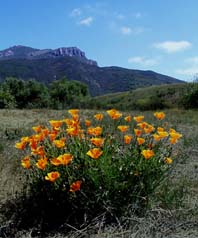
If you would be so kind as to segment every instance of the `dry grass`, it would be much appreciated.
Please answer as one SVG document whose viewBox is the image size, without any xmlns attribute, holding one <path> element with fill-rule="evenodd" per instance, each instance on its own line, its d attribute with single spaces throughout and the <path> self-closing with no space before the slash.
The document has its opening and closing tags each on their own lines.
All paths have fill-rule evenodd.
<svg viewBox="0 0 198 238">
<path fill-rule="evenodd" d="M 113 226 L 105 226 L 103 216 L 98 217 L 88 226 L 82 229 L 77 229 L 65 223 L 61 228 L 62 231 L 70 226 L 71 232 L 66 235 L 57 232 L 43 236 L 53 238 L 63 237 L 74 238 L 84 238 L 88 237 L 93 238 L 127 238 L 131 237 L 138 238 L 186 238 L 194 238 L 198 237 L 198 189 L 197 185 L 198 177 L 198 111 L 188 111 L 172 110 L 166 112 L 169 123 L 175 127 L 184 135 L 182 143 L 178 147 L 178 157 L 176 166 L 172 173 L 172 182 L 170 186 L 174 187 L 182 187 L 184 195 L 183 200 L 181 204 L 174 204 L 168 208 L 164 207 L 162 208 L 161 204 L 156 201 L 153 202 L 151 207 L 142 217 L 130 216 L 132 217 L 122 218 L 122 221 L 117 220 L 117 224 Z M 29 134 L 31 126 L 41 123 L 45 124 L 50 119 L 59 119 L 64 117 L 65 111 L 31 110 L 0 110 L 0 201 L 0 211 L 2 205 L 7 200 L 15 197 L 16 193 L 20 191 L 23 186 L 23 171 L 20 167 L 18 158 L 19 154 L 14 148 L 14 144 L 19 138 L 25 134 Z M 0 237 L 14 237 L 9 235 L 9 229 L 12 229 L 12 225 L 8 225 L 9 221 L 4 220 L 2 214 L 0 214 Z M 36 230 L 32 229 L 33 230 L 16 232 L 15 237 L 38 237 L 42 234 L 38 234 Z M 85 116 L 90 111 L 84 111 Z M 174 202 L 181 203 L 179 199 Z M 121 222 L 125 220 L 126 226 Z"/>
</svg>

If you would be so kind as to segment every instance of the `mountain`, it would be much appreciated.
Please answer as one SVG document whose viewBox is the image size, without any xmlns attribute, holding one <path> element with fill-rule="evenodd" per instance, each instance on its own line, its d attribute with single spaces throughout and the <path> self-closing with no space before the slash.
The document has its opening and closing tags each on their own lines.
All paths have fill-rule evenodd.
<svg viewBox="0 0 198 238">
<path fill-rule="evenodd" d="M 1 51 L 0 52 L 0 60 L 17 59 L 38 59 L 57 58 L 67 56 L 69 56 L 75 58 L 84 62 L 91 65 L 97 65 L 97 62 L 86 58 L 85 53 L 76 47 L 63 47 L 52 50 L 53 49 L 44 49 L 42 50 L 24 46 L 20 45 L 17 45 Z"/>
<path fill-rule="evenodd" d="M 65 76 L 70 80 L 77 80 L 83 82 L 88 85 L 91 96 L 102 95 L 108 93 L 121 92 L 147 86 L 165 84 L 178 83 L 182 83 L 183 81 L 164 75 L 151 71 L 135 70 L 112 66 L 113 67 L 98 67 L 97 62 L 86 58 L 85 53 L 76 47 L 64 47 L 53 50 L 51 49 L 45 49 L 41 50 L 19 45 L 20 46 L 14 46 L 4 50 L 0 51 L 0 81 L 3 81 L 7 77 L 15 77 L 27 80 L 31 78 L 44 83 L 48 84 L 54 80 L 59 79 Z"/>
</svg>

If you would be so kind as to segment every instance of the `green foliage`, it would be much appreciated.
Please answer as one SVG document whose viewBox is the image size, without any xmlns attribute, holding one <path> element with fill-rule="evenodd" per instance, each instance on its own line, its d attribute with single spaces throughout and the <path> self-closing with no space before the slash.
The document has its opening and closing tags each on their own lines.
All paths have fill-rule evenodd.
<svg viewBox="0 0 198 238">
<path fill-rule="evenodd" d="M 198 82 L 194 81 L 196 82 L 188 84 L 186 93 L 183 95 L 180 101 L 180 104 L 186 109 L 194 108 L 198 108 Z"/>
<path fill-rule="evenodd" d="M 16 104 L 16 101 L 14 96 L 10 93 L 9 89 L 4 87 L 1 84 L 0 86 L 0 108 L 15 108 Z"/>
<path fill-rule="evenodd" d="M 6 79 L 1 85 L 0 98 L 4 96 L 4 102 L 0 104 L 0 108 L 12 107 L 21 108 L 36 108 L 34 107 L 40 108 L 47 107 L 49 103 L 49 98 L 48 89 L 42 84 L 33 80 L 26 81 L 20 80 L 16 78 L 10 77 L 11 78 L 6 78 Z"/>
<path fill-rule="evenodd" d="M 162 112 L 155 114 L 156 129 L 153 125 L 143 121 L 144 116 L 138 116 L 131 122 L 131 116 L 125 117 L 115 109 L 107 110 L 107 114 L 97 114 L 88 119 L 92 126 L 86 124 L 88 120 L 80 117 L 77 110 L 68 110 L 72 117 L 67 117 L 61 120 L 50 120 L 50 127 L 46 127 L 39 125 L 33 128 L 35 133 L 29 137 L 22 137 L 20 142 L 15 144 L 18 149 L 25 150 L 27 156 L 21 159 L 22 166 L 26 169 L 29 183 L 29 189 L 26 197 L 23 197 L 23 206 L 19 205 L 19 210 L 15 209 L 18 218 L 20 213 L 20 219 L 17 220 L 19 226 L 29 226 L 39 224 L 41 229 L 49 229 L 64 222 L 77 226 L 84 222 L 87 223 L 100 214 L 104 213 L 108 223 L 132 210 L 140 213 L 148 206 L 150 197 L 166 176 L 172 162 L 171 156 L 173 142 L 169 142 L 173 139 L 177 140 L 181 135 L 172 129 L 172 134 L 168 132 L 169 128 L 158 127 L 168 124 L 159 122 L 166 116 Z M 157 134 L 159 138 L 155 140 L 153 136 Z M 31 213 L 31 218 L 27 215 Z M 127 136 L 127 142 L 125 136 Z"/>
<path fill-rule="evenodd" d="M 76 81 L 70 81 L 66 79 L 68 78 L 62 78 L 64 79 L 54 81 L 51 83 L 50 88 L 51 103 L 53 108 L 58 109 L 64 109 L 69 106 L 73 107 L 74 106 L 83 98 L 87 96 L 88 96 L 88 90 L 86 85 L 80 82 Z"/>
<path fill-rule="evenodd" d="M 164 109 L 166 107 L 163 99 L 160 97 L 156 95 L 154 96 L 152 96 L 148 98 L 144 98 L 137 100 L 134 104 L 134 108 L 140 110 L 153 110 Z"/>
<path fill-rule="evenodd" d="M 88 95 L 88 90 L 86 85 L 77 81 L 70 81 L 65 78 L 61 80 L 55 80 L 48 89 L 45 85 L 34 80 L 23 81 L 16 78 L 11 77 L 6 79 L 3 83 L 0 84 L 0 108 L 42 108 L 46 108 L 51 107 L 57 109 L 62 109 L 68 106 L 74 107 L 79 106 L 82 102 Z"/>
<path fill-rule="evenodd" d="M 181 84 L 170 84 L 166 85 L 166 84 L 158 86 L 154 86 L 142 88 L 140 88 L 126 92 L 121 93 L 109 94 L 102 96 L 95 97 L 87 101 L 87 108 L 104 108 L 102 109 L 111 108 L 117 108 L 121 110 L 155 110 L 169 108 L 177 108 L 182 105 L 180 103 L 181 98 L 185 93 L 187 88 L 185 83 Z"/>
</svg>

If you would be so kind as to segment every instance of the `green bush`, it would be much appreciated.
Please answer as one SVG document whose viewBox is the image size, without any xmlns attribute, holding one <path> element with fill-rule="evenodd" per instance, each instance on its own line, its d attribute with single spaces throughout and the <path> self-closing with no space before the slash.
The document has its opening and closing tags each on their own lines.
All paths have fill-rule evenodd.
<svg viewBox="0 0 198 238">
<path fill-rule="evenodd" d="M 166 107 L 163 99 L 160 97 L 156 95 L 156 96 L 147 97 L 139 99 L 134 103 L 134 107 L 139 110 L 153 110 L 164 109 Z"/>
<path fill-rule="evenodd" d="M 14 214 L 15 220 L 18 226 L 27 228 L 39 224 L 40 229 L 50 229 L 65 222 L 78 226 L 88 223 L 95 217 L 103 213 L 105 214 L 106 222 L 111 222 L 116 218 L 132 210 L 141 213 L 149 204 L 150 197 L 166 176 L 167 171 L 171 168 L 173 160 L 171 157 L 173 145 L 177 142 L 181 135 L 173 129 L 168 129 L 167 124 L 161 123 L 166 114 L 160 112 L 154 113 L 156 120 L 156 127 L 144 121 L 144 116 L 138 116 L 133 118 L 129 115 L 125 117 L 118 111 L 113 109 L 107 111 L 107 114 L 98 113 L 90 118 L 80 117 L 78 110 L 68 110 L 72 117 L 67 117 L 61 120 L 51 120 L 49 128 L 41 125 L 32 128 L 35 133 L 28 137 L 22 137 L 20 142 L 16 142 L 16 148 L 22 150 L 25 155 L 21 160 L 21 165 L 26 169 L 28 185 L 28 192 L 20 199 L 18 199 Z"/>
<path fill-rule="evenodd" d="M 0 108 L 26 108 L 30 109 L 35 108 L 48 108 L 50 107 L 54 109 L 64 109 L 69 106 L 72 107 L 77 107 L 81 106 L 83 102 L 89 95 L 88 91 L 88 87 L 84 84 L 80 82 L 76 81 L 71 81 L 64 78 L 60 80 L 53 81 L 49 88 L 43 84 L 35 80 L 30 80 L 26 81 L 18 79 L 13 77 L 10 77 L 0 84 Z"/>
<path fill-rule="evenodd" d="M 198 82 L 196 82 L 188 84 L 186 92 L 183 96 L 180 101 L 180 104 L 186 109 L 194 108 L 198 108 Z"/>
<path fill-rule="evenodd" d="M 10 92 L 8 89 L 4 89 L 3 87 L 0 87 L 0 109 L 4 108 L 8 108 L 10 109 L 15 108 L 16 104 L 15 98 L 14 97 Z"/>
<path fill-rule="evenodd" d="M 76 107 L 79 103 L 80 105 L 81 100 L 89 95 L 88 91 L 88 87 L 84 84 L 80 82 L 76 81 L 71 81 L 66 78 L 64 78 L 60 80 L 53 81 L 50 86 L 50 95 L 51 107 L 55 109 L 64 109 L 68 107 L 68 106 L 72 107 Z"/>
</svg>

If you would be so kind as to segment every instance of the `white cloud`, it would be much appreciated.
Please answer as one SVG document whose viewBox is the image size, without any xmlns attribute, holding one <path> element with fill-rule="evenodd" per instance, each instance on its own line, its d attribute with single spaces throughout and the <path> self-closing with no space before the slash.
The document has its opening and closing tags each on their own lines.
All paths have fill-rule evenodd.
<svg viewBox="0 0 198 238">
<path fill-rule="evenodd" d="M 198 74 L 198 66 L 193 66 L 188 68 L 182 69 L 177 69 L 176 72 L 178 74 L 189 76 L 193 76 L 197 74 Z"/>
<path fill-rule="evenodd" d="M 131 57 L 128 59 L 128 63 L 132 64 L 133 63 L 138 64 L 142 66 L 148 67 L 156 65 L 159 63 L 159 60 L 157 59 L 145 57 L 137 56 L 135 57 Z"/>
<path fill-rule="evenodd" d="M 80 25 L 89 26 L 92 24 L 93 20 L 93 18 L 92 17 L 88 17 L 83 19 L 79 22 Z"/>
<path fill-rule="evenodd" d="M 191 43 L 188 41 L 163 41 L 165 42 L 156 43 L 153 45 L 155 48 L 163 50 L 168 53 L 173 53 L 185 50 L 190 48 L 191 47 Z"/>
<path fill-rule="evenodd" d="M 184 60 L 187 64 L 188 63 L 189 66 L 181 69 L 177 69 L 176 72 L 177 73 L 182 75 L 191 76 L 191 77 L 197 74 L 198 74 L 198 57 L 196 56 L 194 57 L 188 58 Z"/>
<path fill-rule="evenodd" d="M 74 8 L 70 14 L 71 17 L 75 17 L 80 16 L 82 12 L 81 9 L 77 8 L 75 8 L 75 10 Z"/>
<path fill-rule="evenodd" d="M 120 28 L 121 33 L 124 35 L 131 35 L 129 34 L 137 35 L 143 33 L 145 30 L 145 28 L 141 27 L 136 27 L 132 28 L 130 27 L 124 26 Z"/>
<path fill-rule="evenodd" d="M 124 27 L 120 27 L 122 28 L 120 29 L 122 34 L 126 35 L 130 35 L 132 33 L 132 29 L 130 27 L 122 26 Z"/>
</svg>

